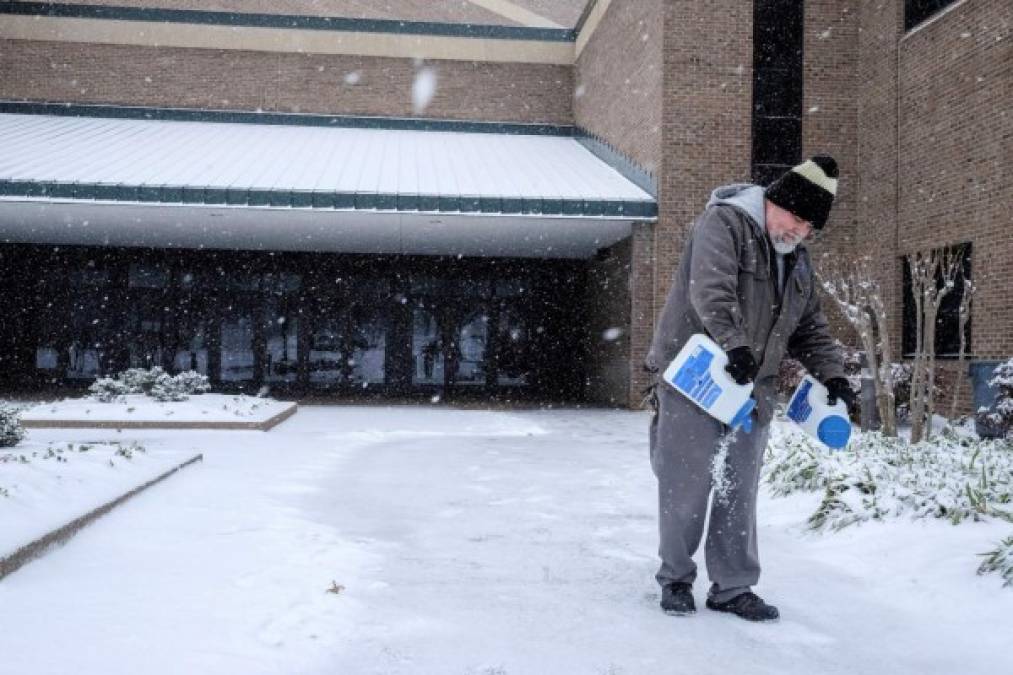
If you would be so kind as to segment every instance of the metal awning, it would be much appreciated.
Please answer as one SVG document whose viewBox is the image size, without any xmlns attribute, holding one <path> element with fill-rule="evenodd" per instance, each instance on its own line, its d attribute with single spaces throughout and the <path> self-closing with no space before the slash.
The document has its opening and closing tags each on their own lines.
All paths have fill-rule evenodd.
<svg viewBox="0 0 1013 675">
<path fill-rule="evenodd" d="M 17 114 L 0 114 L 0 237 L 8 241 L 42 241 L 122 245 L 263 248 L 365 252 L 584 257 L 628 234 L 630 222 L 656 218 L 656 200 L 569 136 L 394 129 L 344 128 Z"/>
</svg>

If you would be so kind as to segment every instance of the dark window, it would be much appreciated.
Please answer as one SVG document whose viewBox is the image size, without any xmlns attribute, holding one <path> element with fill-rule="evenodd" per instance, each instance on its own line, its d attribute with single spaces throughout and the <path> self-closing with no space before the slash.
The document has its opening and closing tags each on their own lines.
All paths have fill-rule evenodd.
<svg viewBox="0 0 1013 675">
<path fill-rule="evenodd" d="M 755 0 L 754 5 L 754 68 L 752 130 L 752 180 L 758 184 L 767 185 L 786 170 L 800 161 L 802 152 L 804 6 L 803 0 Z"/>
<path fill-rule="evenodd" d="M 945 296 L 936 319 L 935 352 L 937 357 L 954 358 L 959 354 L 959 309 L 963 293 L 964 279 L 971 280 L 971 244 L 966 244 L 953 248 L 962 252 L 962 271 L 957 276 L 954 289 Z M 904 303 L 903 307 L 902 346 L 905 357 L 914 357 L 916 341 L 915 304 L 912 289 L 910 269 L 906 258 L 902 258 Z M 965 356 L 971 354 L 971 320 L 965 325 Z M 937 287 L 941 287 L 943 282 L 941 273 L 937 273 Z"/>
<path fill-rule="evenodd" d="M 910 30 L 919 24 L 951 4 L 956 0 L 905 0 L 905 30 Z"/>
</svg>

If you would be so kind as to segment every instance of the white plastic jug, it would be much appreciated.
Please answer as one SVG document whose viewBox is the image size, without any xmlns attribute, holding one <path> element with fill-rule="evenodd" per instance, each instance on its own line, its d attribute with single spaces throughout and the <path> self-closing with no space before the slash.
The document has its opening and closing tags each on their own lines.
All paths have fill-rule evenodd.
<svg viewBox="0 0 1013 675">
<path fill-rule="evenodd" d="M 851 427 L 846 404 L 842 399 L 832 406 L 828 404 L 828 389 L 810 376 L 806 375 L 790 399 L 785 415 L 798 425 L 811 436 L 832 449 L 840 449 L 845 447 L 850 439 Z"/>
<path fill-rule="evenodd" d="M 712 340 L 704 334 L 694 334 L 664 371 L 663 379 L 713 417 L 733 428 L 742 427 L 747 434 L 751 431 L 752 423 L 750 414 L 757 403 L 751 398 L 754 384 L 738 385 L 724 368 L 728 362 L 727 354 Z"/>
</svg>

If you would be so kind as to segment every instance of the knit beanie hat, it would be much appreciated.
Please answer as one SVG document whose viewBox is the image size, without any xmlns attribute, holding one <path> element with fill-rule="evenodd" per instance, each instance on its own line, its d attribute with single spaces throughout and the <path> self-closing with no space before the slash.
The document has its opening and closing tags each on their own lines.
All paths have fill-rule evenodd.
<svg viewBox="0 0 1013 675">
<path fill-rule="evenodd" d="M 768 200 L 812 224 L 815 229 L 822 229 L 828 219 L 837 188 L 838 167 L 834 159 L 828 155 L 816 155 L 786 172 L 766 189 L 765 195 Z"/>
</svg>

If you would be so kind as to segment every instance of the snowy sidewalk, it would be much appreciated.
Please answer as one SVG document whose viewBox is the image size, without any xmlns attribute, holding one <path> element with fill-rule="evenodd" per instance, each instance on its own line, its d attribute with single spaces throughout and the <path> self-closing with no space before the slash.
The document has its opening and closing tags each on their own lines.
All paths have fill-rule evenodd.
<svg viewBox="0 0 1013 675">
<path fill-rule="evenodd" d="M 307 407 L 271 432 L 123 432 L 151 448 L 199 450 L 204 464 L 141 495 L 81 533 L 64 548 L 34 562 L 0 582 L 0 673 L 593 673 L 984 673 L 1013 671 L 1008 641 L 1013 628 L 1013 592 L 996 576 L 976 578 L 973 552 L 986 550 L 1009 528 L 903 521 L 863 526 L 835 535 L 809 535 L 800 529 L 813 504 L 805 498 L 764 499 L 760 505 L 761 594 L 782 608 L 782 622 L 759 626 L 703 610 L 693 618 L 667 617 L 657 609 L 655 491 L 646 450 L 647 414 L 618 411 L 479 412 L 423 407 Z M 74 440 L 74 431 L 35 431 L 32 438 Z M 700 555 L 699 605 L 707 584 Z M 337 594 L 325 592 L 334 581 L 345 588 Z"/>
</svg>

